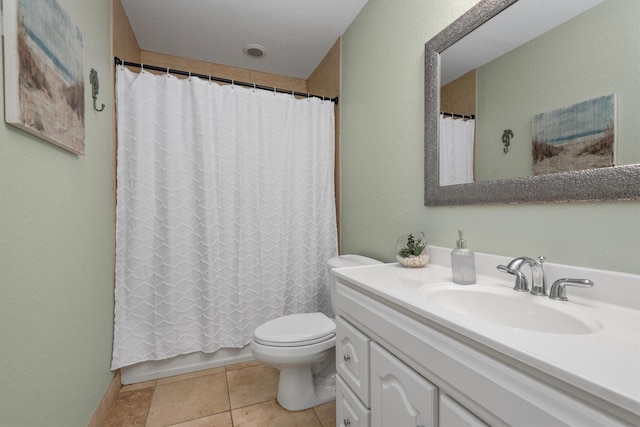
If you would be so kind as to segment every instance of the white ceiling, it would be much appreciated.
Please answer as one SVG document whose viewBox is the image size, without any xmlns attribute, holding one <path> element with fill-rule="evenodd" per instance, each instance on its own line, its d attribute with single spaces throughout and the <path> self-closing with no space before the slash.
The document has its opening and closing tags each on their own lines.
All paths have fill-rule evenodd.
<svg viewBox="0 0 640 427">
<path fill-rule="evenodd" d="M 170 55 L 304 79 L 308 78 L 335 42 L 344 32 L 365 5 L 368 0 L 121 0 L 141 49 Z M 266 47 L 266 55 L 261 58 L 254 58 L 246 55 L 242 48 L 249 44 L 258 44 Z"/>
</svg>

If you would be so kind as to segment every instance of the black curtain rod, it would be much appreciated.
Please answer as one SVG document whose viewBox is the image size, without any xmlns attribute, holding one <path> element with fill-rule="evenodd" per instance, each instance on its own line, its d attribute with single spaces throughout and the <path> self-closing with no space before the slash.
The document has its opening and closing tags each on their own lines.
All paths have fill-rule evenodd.
<svg viewBox="0 0 640 427">
<path fill-rule="evenodd" d="M 150 65 L 123 61 L 119 57 L 114 57 L 115 65 L 121 65 L 146 69 L 187 76 L 196 77 L 213 81 L 253 88 L 262 90 L 275 91 L 279 93 L 291 94 L 302 97 L 314 97 L 333 102 L 338 105 L 338 97 L 332 98 L 306 93 L 285 90 L 272 87 L 223 78 L 185 71 Z"/>
<path fill-rule="evenodd" d="M 469 119 L 475 119 L 475 115 L 467 115 L 459 114 L 448 112 L 440 112 L 441 115 L 449 116 L 458 118 Z"/>
</svg>

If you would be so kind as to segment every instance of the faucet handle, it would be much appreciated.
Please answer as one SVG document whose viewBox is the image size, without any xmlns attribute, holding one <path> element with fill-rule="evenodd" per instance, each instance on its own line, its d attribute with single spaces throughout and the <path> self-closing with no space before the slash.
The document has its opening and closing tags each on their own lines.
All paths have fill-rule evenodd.
<svg viewBox="0 0 640 427">
<path fill-rule="evenodd" d="M 525 275 L 521 271 L 513 269 L 503 265 L 498 265 L 497 268 L 499 271 L 514 275 L 516 276 L 515 282 L 513 290 L 521 292 L 529 292 L 528 283 Z"/>
<path fill-rule="evenodd" d="M 542 266 L 545 261 L 546 261 L 546 257 L 544 255 L 540 255 L 538 258 L 538 260 L 541 266 Z"/>
<path fill-rule="evenodd" d="M 549 298 L 556 300 L 564 301 L 568 301 L 566 294 L 565 286 L 573 286 L 587 288 L 592 287 L 596 284 L 590 280 L 586 279 L 577 279 L 563 278 L 555 281 L 552 286 L 549 293 Z"/>
</svg>

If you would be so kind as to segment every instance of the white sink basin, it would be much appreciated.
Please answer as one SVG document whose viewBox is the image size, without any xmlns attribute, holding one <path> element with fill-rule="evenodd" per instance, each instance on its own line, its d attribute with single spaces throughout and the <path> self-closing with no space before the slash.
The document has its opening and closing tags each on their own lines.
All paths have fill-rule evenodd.
<svg viewBox="0 0 640 427">
<path fill-rule="evenodd" d="M 480 285 L 463 286 L 450 283 L 451 284 L 431 285 L 423 286 L 420 290 L 421 295 L 429 302 L 456 313 L 494 323 L 506 327 L 524 330 L 556 334 L 591 334 L 601 330 L 602 326 L 599 322 L 573 310 L 564 304 L 542 296 L 534 296 L 527 293 L 516 292 L 510 289 L 496 286 Z"/>
</svg>

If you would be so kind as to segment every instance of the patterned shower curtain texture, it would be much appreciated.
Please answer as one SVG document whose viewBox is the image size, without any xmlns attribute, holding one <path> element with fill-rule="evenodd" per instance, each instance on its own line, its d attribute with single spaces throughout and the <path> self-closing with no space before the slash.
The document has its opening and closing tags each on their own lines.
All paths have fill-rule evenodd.
<svg viewBox="0 0 640 427">
<path fill-rule="evenodd" d="M 337 254 L 334 184 L 334 104 L 316 98 L 296 99 L 289 95 L 229 85 L 223 86 L 196 78 L 181 79 L 168 75 L 156 75 L 143 71 L 138 74 L 117 66 L 117 124 L 118 128 L 115 319 L 112 370 L 146 360 L 158 360 L 198 351 L 213 352 L 221 348 L 239 348 L 249 343 L 256 327 L 270 319 L 292 313 L 321 311 L 331 315 L 329 292 L 325 284 L 327 259 Z"/>
<path fill-rule="evenodd" d="M 440 115 L 440 138 L 439 145 L 440 185 L 450 185 L 457 184 L 472 183 L 474 179 L 473 171 L 474 141 L 475 120 L 471 119 L 455 119 L 450 116 Z"/>
</svg>

